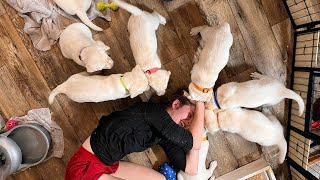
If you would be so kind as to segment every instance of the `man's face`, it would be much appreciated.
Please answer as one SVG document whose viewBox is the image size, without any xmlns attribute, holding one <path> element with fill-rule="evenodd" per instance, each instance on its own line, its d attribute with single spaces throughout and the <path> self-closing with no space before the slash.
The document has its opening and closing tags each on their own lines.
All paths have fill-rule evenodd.
<svg viewBox="0 0 320 180">
<path fill-rule="evenodd" d="M 193 105 L 185 105 L 177 109 L 175 109 L 177 115 L 177 119 L 176 123 L 185 128 L 188 129 L 192 121 L 194 116 L 195 106 Z"/>
</svg>

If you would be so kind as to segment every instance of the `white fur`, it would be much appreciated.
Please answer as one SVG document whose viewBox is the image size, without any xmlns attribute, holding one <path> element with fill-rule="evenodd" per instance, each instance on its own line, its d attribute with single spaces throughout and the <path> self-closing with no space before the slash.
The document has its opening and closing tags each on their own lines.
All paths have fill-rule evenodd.
<svg viewBox="0 0 320 180">
<path fill-rule="evenodd" d="M 136 63 L 145 71 L 156 67 L 161 69 L 161 62 L 158 56 L 157 51 L 157 39 L 155 31 L 157 30 L 160 24 L 164 25 L 166 22 L 165 18 L 159 14 L 155 12 L 151 13 L 143 11 L 138 8 L 134 6 L 119 0 L 114 0 L 115 3 L 120 7 L 128 11 L 133 14 L 129 17 L 128 26 L 128 30 L 130 34 L 130 43 L 131 47 Z M 158 71 L 148 76 L 149 81 L 149 85 L 154 89 L 159 96 L 164 95 L 166 90 L 171 73 L 170 71 L 162 70 L 158 70 Z"/>
<path fill-rule="evenodd" d="M 70 25 L 61 33 L 59 43 L 61 50 L 62 54 L 68 59 L 72 59 L 78 64 L 87 68 L 87 72 L 93 72 L 98 71 L 104 69 L 111 69 L 114 63 L 112 59 L 108 55 L 106 51 L 110 49 L 110 48 L 100 41 L 96 41 L 92 39 L 92 35 L 90 29 L 82 23 L 75 23 Z"/>
<path fill-rule="evenodd" d="M 104 76 L 96 75 L 90 76 L 88 73 L 84 72 L 73 75 L 66 81 L 60 85 L 55 88 L 51 93 L 49 97 L 49 103 L 52 104 L 54 99 L 56 95 L 62 93 L 68 96 L 72 100 L 80 103 L 85 102 L 101 102 L 110 100 L 114 100 L 127 97 L 130 95 L 131 98 L 133 98 L 147 90 L 149 90 L 148 80 L 141 68 L 137 65 L 131 72 L 126 72 L 124 75 L 124 82 L 129 91 L 129 95 L 125 90 L 120 80 L 121 74 L 113 74 L 109 76 Z"/>
<path fill-rule="evenodd" d="M 214 169 L 217 167 L 217 161 L 214 161 L 210 162 L 209 169 L 206 168 L 205 160 L 206 162 L 206 160 L 209 147 L 209 142 L 207 139 L 206 141 L 202 141 L 201 145 L 201 149 L 199 151 L 198 171 L 198 174 L 194 176 L 191 176 L 182 171 L 179 171 L 177 175 L 177 179 L 180 180 L 208 180 L 210 177 L 210 180 L 214 180 L 215 178 L 215 176 L 213 174 Z M 205 131 L 203 135 L 205 138 L 208 131 Z"/>
<path fill-rule="evenodd" d="M 231 82 L 226 84 L 221 85 L 217 90 L 217 99 L 221 109 L 227 109 L 236 107 L 240 107 L 253 108 L 263 105 L 274 105 L 278 103 L 285 98 L 293 99 L 298 102 L 299 108 L 299 114 L 302 115 L 304 108 L 304 102 L 302 98 L 292 90 L 288 89 L 279 81 L 270 77 L 255 72 L 250 75 L 254 80 L 249 81 L 240 83 L 235 82 Z M 217 107 L 214 102 L 210 103 L 213 107 L 208 109 L 216 109 Z"/>
<path fill-rule="evenodd" d="M 192 28 L 190 34 L 193 35 L 200 33 L 202 38 L 201 45 L 202 43 L 203 48 L 199 56 L 199 60 L 193 67 L 191 73 L 191 81 L 202 88 L 211 88 L 214 86 L 220 72 L 224 68 L 228 61 L 229 57 L 229 50 L 233 42 L 233 38 L 231 33 L 229 23 L 224 23 L 217 27 L 201 26 Z M 194 100 L 207 102 L 211 99 L 212 93 L 203 93 L 198 90 L 190 82 L 189 88 L 190 98 Z"/>
<path fill-rule="evenodd" d="M 53 0 L 58 6 L 68 14 L 72 15 L 76 15 L 80 18 L 82 22 L 91 28 L 97 31 L 101 31 L 104 29 L 102 29 L 91 22 L 86 13 L 87 10 L 89 9 L 92 2 L 92 0 Z"/>
<path fill-rule="evenodd" d="M 205 110 L 205 126 L 209 131 L 211 133 L 215 133 L 220 129 L 227 132 L 236 133 L 243 137 L 245 139 L 249 141 L 257 143 L 263 146 L 267 146 L 278 145 L 279 149 L 279 163 L 281 164 L 285 159 L 286 154 L 287 150 L 287 144 L 283 133 L 283 129 L 281 125 L 278 120 L 274 116 L 270 115 L 266 116 L 260 112 L 252 110 L 248 110 L 240 108 L 229 109 L 223 110 L 218 113 L 219 128 L 217 121 L 217 116 L 215 112 L 211 110 Z"/>
</svg>

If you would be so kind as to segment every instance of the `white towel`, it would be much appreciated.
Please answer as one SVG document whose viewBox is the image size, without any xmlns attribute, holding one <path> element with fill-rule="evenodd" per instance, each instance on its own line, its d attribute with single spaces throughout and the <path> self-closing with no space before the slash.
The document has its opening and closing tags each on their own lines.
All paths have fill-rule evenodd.
<svg viewBox="0 0 320 180">
<path fill-rule="evenodd" d="M 67 14 L 62 10 L 51 0 L 6 0 L 6 2 L 18 12 L 19 16 L 23 17 L 25 22 L 24 30 L 30 37 L 32 41 L 35 48 L 42 51 L 46 51 L 51 49 L 51 45 L 55 44 L 64 28 L 69 25 L 76 22 L 82 22 L 77 17 L 73 16 Z M 109 10 L 107 8 L 106 16 L 96 9 L 96 3 L 103 0 L 93 0 L 92 4 L 87 13 L 90 20 L 92 20 L 97 17 L 105 18 L 107 21 L 111 21 Z M 107 3 L 107 0 L 103 1 Z"/>
</svg>

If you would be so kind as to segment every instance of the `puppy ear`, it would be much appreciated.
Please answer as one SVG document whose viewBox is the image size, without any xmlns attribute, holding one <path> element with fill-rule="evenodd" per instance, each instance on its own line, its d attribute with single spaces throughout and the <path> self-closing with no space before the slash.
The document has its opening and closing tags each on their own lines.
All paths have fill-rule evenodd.
<svg viewBox="0 0 320 180">
<path fill-rule="evenodd" d="M 190 94 L 184 90 L 183 91 L 183 95 L 189 99 L 192 99 Z"/>
<path fill-rule="evenodd" d="M 96 41 L 96 44 L 100 46 L 101 47 L 106 51 L 110 49 L 110 47 L 106 45 L 101 41 Z"/>
</svg>

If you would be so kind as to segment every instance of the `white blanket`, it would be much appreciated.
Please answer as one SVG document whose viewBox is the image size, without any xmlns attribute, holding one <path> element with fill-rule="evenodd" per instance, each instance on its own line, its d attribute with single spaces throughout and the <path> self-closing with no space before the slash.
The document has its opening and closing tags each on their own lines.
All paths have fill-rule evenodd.
<svg viewBox="0 0 320 180">
<path fill-rule="evenodd" d="M 51 49 L 51 45 L 55 44 L 59 37 L 62 30 L 67 26 L 75 22 L 82 22 L 77 17 L 68 15 L 62 10 L 51 0 L 4 0 L 12 7 L 13 7 L 24 20 L 25 21 L 24 30 L 30 37 L 32 41 L 35 48 L 42 51 L 46 51 Z M 109 12 L 107 8 L 106 16 L 97 10 L 96 5 L 97 2 L 102 1 L 106 2 L 109 0 L 93 0 L 92 4 L 90 8 L 87 12 L 89 19 L 92 20 L 97 17 L 105 18 L 108 21 L 112 21 Z"/>
</svg>

